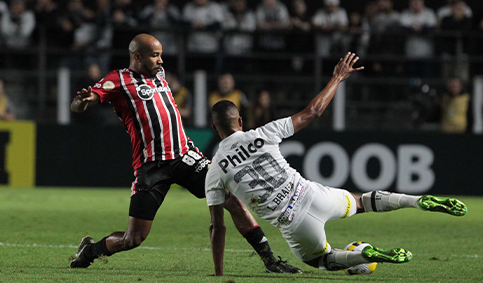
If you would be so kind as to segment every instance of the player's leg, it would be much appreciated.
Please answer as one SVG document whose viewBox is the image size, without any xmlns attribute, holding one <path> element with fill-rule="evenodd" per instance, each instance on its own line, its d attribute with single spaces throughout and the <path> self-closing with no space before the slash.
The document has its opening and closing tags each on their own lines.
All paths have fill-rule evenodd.
<svg viewBox="0 0 483 283">
<path fill-rule="evenodd" d="M 417 208 L 423 210 L 447 213 L 456 216 L 462 216 L 466 214 L 467 210 L 466 205 L 457 199 L 453 198 L 445 198 L 428 195 L 418 196 L 382 191 L 374 191 L 365 193 L 361 196 L 353 195 L 360 200 L 358 205 L 363 207 L 363 212 L 385 212 L 395 210 L 402 208 Z"/>
<path fill-rule="evenodd" d="M 278 260 L 274 257 L 268 242 L 262 230 L 250 212 L 242 202 L 235 197 L 227 195 L 228 196 L 224 206 L 231 216 L 237 229 L 255 250 L 263 260 L 267 271 L 279 273 L 298 273 L 302 271 L 295 267 L 288 265 L 284 261 Z M 205 182 L 206 174 L 208 170 L 208 166 L 204 166 L 205 162 L 206 158 L 200 155 L 197 160 L 196 153 L 184 155 L 190 157 L 177 161 L 172 165 L 173 174 L 176 183 L 186 188 L 195 196 L 199 198 L 205 198 Z"/>
<path fill-rule="evenodd" d="M 346 251 L 333 249 L 327 241 L 325 231 L 325 224 L 328 220 L 349 217 L 355 214 L 358 206 L 354 197 L 348 192 L 344 190 L 325 187 L 312 182 L 313 200 L 309 203 L 304 204 L 309 207 L 305 215 L 302 219 L 294 219 L 295 227 L 293 230 L 291 226 L 285 227 L 283 225 L 280 229 L 292 250 L 297 257 L 308 265 L 321 269 L 331 270 L 340 270 L 363 263 L 378 262 L 380 261 L 385 262 L 400 263 L 409 261 L 412 256 L 410 252 L 403 249 L 384 250 L 370 246 L 366 247 L 362 252 Z"/>
<path fill-rule="evenodd" d="M 105 238 L 105 244 L 108 253 L 113 254 L 118 252 L 132 249 L 138 247 L 147 238 L 157 211 L 161 205 L 171 185 L 170 180 L 164 180 L 158 181 L 156 174 L 148 174 L 143 177 L 137 179 L 131 199 L 129 211 L 129 220 L 127 228 L 124 232 L 115 232 Z M 146 182 L 147 180 L 147 184 L 154 184 L 151 186 L 147 187 Z"/>
<path fill-rule="evenodd" d="M 266 267 L 266 272 L 281 273 L 300 273 L 301 270 L 288 264 L 280 259 L 276 259 L 274 256 L 267 239 L 264 233 L 253 216 L 244 204 L 237 198 L 228 191 L 226 191 L 224 207 L 229 212 L 238 231 L 250 244 L 260 256 Z"/>
<path fill-rule="evenodd" d="M 80 243 L 78 252 L 75 257 L 71 262 L 70 268 L 85 268 L 91 265 L 95 260 L 101 256 L 110 256 L 115 253 L 132 249 L 139 246 L 147 237 L 151 228 L 155 213 L 159 207 L 156 201 L 149 192 L 139 192 L 131 197 L 130 215 L 128 225 L 125 231 L 120 231 L 114 232 L 97 242 L 90 237 L 84 237 Z M 138 208 L 142 208 L 144 212 L 140 213 Z M 147 211 L 151 211 L 149 214 Z"/>
<path fill-rule="evenodd" d="M 166 172 L 169 168 L 168 166 L 160 166 L 154 162 L 150 162 L 143 165 L 137 172 L 137 177 L 133 184 L 129 212 L 129 221 L 126 230 L 114 232 L 97 242 L 90 237 L 84 237 L 81 242 L 77 253 L 71 262 L 70 268 L 85 268 L 91 265 L 93 261 L 101 256 L 109 256 L 119 252 L 132 249 L 139 246 L 147 237 L 150 231 L 153 220 L 169 189 L 172 181 L 167 177 Z"/>
<path fill-rule="evenodd" d="M 412 253 L 409 251 L 402 248 L 397 248 L 386 250 L 369 245 L 361 251 L 349 251 L 333 249 L 321 256 L 314 259 L 303 261 L 309 265 L 323 270 L 336 271 L 341 270 L 364 263 L 380 262 L 397 263 L 404 263 L 410 261 L 412 258 Z"/>
</svg>

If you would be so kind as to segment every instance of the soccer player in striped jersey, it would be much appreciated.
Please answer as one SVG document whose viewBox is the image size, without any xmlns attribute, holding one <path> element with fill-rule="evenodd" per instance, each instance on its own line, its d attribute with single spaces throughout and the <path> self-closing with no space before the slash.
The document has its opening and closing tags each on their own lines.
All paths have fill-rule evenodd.
<svg viewBox="0 0 483 283">
<path fill-rule="evenodd" d="M 71 111 L 82 112 L 98 103 L 109 102 L 125 127 L 131 139 L 133 155 L 133 167 L 135 171 L 135 179 L 133 183 L 129 213 L 129 221 L 126 230 L 115 232 L 95 243 L 91 237 L 83 237 L 76 255 L 69 266 L 73 268 L 85 268 L 91 265 L 95 259 L 102 255 L 107 256 L 139 246 L 149 234 L 155 214 L 162 203 L 171 185 L 176 183 L 186 188 L 197 198 L 205 198 L 205 178 L 210 162 L 195 146 L 186 134 L 181 121 L 181 117 L 164 76 L 161 43 L 153 36 L 146 34 L 138 34 L 129 44 L 130 62 L 129 68 L 114 70 L 93 86 L 78 92 L 71 105 Z M 252 215 L 238 199 L 232 196 L 223 205 L 230 213 L 238 230 L 247 240 L 262 258 L 268 272 L 285 273 L 299 273 L 300 269 L 294 267 L 279 259 L 275 258 L 265 237 L 263 232 Z"/>
<path fill-rule="evenodd" d="M 240 199 L 260 217 L 279 229 L 295 255 L 306 264 L 317 268 L 329 270 L 340 270 L 363 263 L 378 262 L 403 263 L 413 258 L 410 252 L 401 248 L 385 250 L 369 245 L 359 252 L 332 249 L 326 239 L 325 224 L 328 220 L 344 218 L 363 212 L 384 212 L 409 207 L 418 208 L 422 210 L 442 212 L 457 216 L 464 216 L 467 210 L 465 205 L 456 199 L 430 196 L 417 196 L 381 191 L 368 192 L 360 196 L 343 189 L 332 188 L 306 179 L 287 163 L 280 151 L 279 144 L 284 138 L 288 138 L 320 116 L 329 104 L 341 82 L 363 67 L 352 68 L 359 58 L 350 52 L 335 66 L 332 78 L 327 85 L 309 104 L 304 110 L 290 117 L 277 120 L 251 131 L 243 132 L 242 123 L 238 109 L 232 102 L 225 100 L 219 102 L 212 107 L 213 127 L 222 140 L 206 177 L 206 197 L 211 215 L 210 229 L 215 275 L 223 275 L 223 258 L 225 239 L 223 208 L 227 190 Z"/>
</svg>

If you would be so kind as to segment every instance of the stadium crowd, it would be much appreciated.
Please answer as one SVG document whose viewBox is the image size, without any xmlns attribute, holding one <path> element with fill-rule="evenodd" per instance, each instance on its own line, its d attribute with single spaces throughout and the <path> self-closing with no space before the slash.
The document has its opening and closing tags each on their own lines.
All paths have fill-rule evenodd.
<svg viewBox="0 0 483 283">
<path fill-rule="evenodd" d="M 361 56 L 400 56 L 406 60 L 372 61 L 366 67 L 365 75 L 452 79 L 456 74 L 465 84 L 478 69 L 471 68 L 465 56 L 477 53 L 483 46 L 483 36 L 466 40 L 465 34 L 476 34 L 483 31 L 483 5 L 477 1 L 449 0 L 441 6 L 427 6 L 424 0 L 393 1 L 389 0 L 360 1 L 357 5 L 349 1 L 331 0 L 318 1 L 310 0 L 265 0 L 261 1 L 241 0 L 186 0 L 182 1 L 164 0 L 69 0 L 65 1 L 45 0 L 0 0 L 0 46 L 5 50 L 20 50 L 38 45 L 43 35 L 50 50 L 68 50 L 58 61 L 51 60 L 50 64 L 66 65 L 78 70 L 94 63 L 98 63 L 102 74 L 113 68 L 121 67 L 122 63 L 116 62 L 111 50 L 126 46 L 133 37 L 140 32 L 149 32 L 162 42 L 164 57 L 175 56 L 181 50 L 199 56 L 186 65 L 187 70 L 205 69 L 217 76 L 223 73 L 251 72 L 274 73 L 280 72 L 295 73 L 313 72 L 313 68 L 304 55 L 316 54 L 322 58 L 334 59 L 350 49 Z M 254 52 L 268 52 L 272 54 L 289 54 L 290 64 L 273 60 L 269 64 L 243 56 Z M 30 68 L 29 56 L 12 59 L 8 54 L 1 53 L 0 60 L 5 67 Z M 425 59 L 435 57 L 442 58 L 441 69 Z M 447 32 L 440 36 L 433 36 L 438 31 Z M 223 59 L 219 60 L 221 52 Z"/>
<path fill-rule="evenodd" d="M 105 49 L 115 46 L 125 46 L 139 30 L 151 30 L 163 44 L 165 54 L 175 54 L 179 47 L 174 32 L 182 28 L 190 31 L 187 40 L 187 52 L 212 53 L 220 51 L 220 31 L 226 31 L 221 50 L 229 54 L 239 54 L 255 50 L 309 52 L 314 48 L 322 56 L 339 55 L 349 49 L 357 51 L 360 55 L 404 52 L 409 58 L 419 58 L 436 54 L 456 54 L 455 44 L 437 44 L 424 35 L 436 30 L 469 31 L 481 31 L 483 27 L 483 11 L 475 11 L 463 0 L 450 0 L 442 7 L 428 7 L 423 0 L 407 0 L 405 9 L 401 11 L 395 10 L 393 0 L 383 0 L 365 1 L 364 11 L 342 6 L 340 0 L 311 1 L 307 0 L 265 0 L 261 1 L 239 0 L 226 0 L 222 1 L 206 0 L 177 1 L 163 0 L 143 1 L 121 0 L 71 0 L 65 1 L 43 0 L 0 0 L 1 30 L 1 45 L 7 48 L 22 48 L 37 44 L 40 28 L 48 28 L 49 46 L 79 50 L 91 48 Z M 410 34 L 402 45 L 390 34 L 405 32 Z M 322 31 L 315 36 L 315 47 L 310 41 L 309 31 Z M 476 46 L 465 46 L 465 52 L 475 51 Z M 262 31 L 261 36 L 253 38 L 256 31 Z M 288 30 L 297 31 L 296 33 L 283 33 Z M 263 31 L 282 31 L 267 34 Z"/>
</svg>

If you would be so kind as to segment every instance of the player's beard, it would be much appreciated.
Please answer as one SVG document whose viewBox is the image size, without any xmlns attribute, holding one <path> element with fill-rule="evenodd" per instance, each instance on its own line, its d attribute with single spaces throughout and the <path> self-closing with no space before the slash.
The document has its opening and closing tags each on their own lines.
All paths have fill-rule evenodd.
<svg viewBox="0 0 483 283">
<path fill-rule="evenodd" d="M 144 69 L 147 75 L 148 73 L 150 77 L 155 77 L 156 75 L 160 70 L 161 69 L 156 69 L 156 66 L 155 66 L 151 68 L 146 65 L 143 65 L 143 69 Z"/>
</svg>

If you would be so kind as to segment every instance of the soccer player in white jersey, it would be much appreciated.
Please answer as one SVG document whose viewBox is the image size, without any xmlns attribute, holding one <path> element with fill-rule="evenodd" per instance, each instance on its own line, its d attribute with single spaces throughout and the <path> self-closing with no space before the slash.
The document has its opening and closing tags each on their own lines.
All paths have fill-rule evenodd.
<svg viewBox="0 0 483 283">
<path fill-rule="evenodd" d="M 326 239 L 324 227 L 327 220 L 349 217 L 357 213 L 368 212 L 382 212 L 411 207 L 423 210 L 443 212 L 457 216 L 466 215 L 467 207 L 457 199 L 436 197 L 428 195 L 416 196 L 379 191 L 369 192 L 359 196 L 342 189 L 331 188 L 304 178 L 288 164 L 280 152 L 279 145 L 283 138 L 289 137 L 320 116 L 332 99 L 339 84 L 355 72 L 364 68 L 352 68 L 359 58 L 353 53 L 348 52 L 334 68 L 333 76 L 327 85 L 309 104 L 304 110 L 290 117 L 271 122 L 254 130 L 243 132 L 241 119 L 237 108 L 233 103 L 225 100 L 214 105 L 212 109 L 213 128 L 220 136 L 222 140 L 209 168 L 205 184 L 207 202 L 211 213 L 210 235 L 216 276 L 223 275 L 223 260 L 225 240 L 225 229 L 223 217 L 223 205 L 227 190 L 241 200 L 261 218 L 278 227 L 295 255 L 302 261 L 313 267 L 329 270 L 340 270 L 363 263 L 378 262 L 403 263 L 412 259 L 411 251 L 401 248 L 386 250 L 369 245 L 360 252 L 332 249 Z"/>
</svg>

